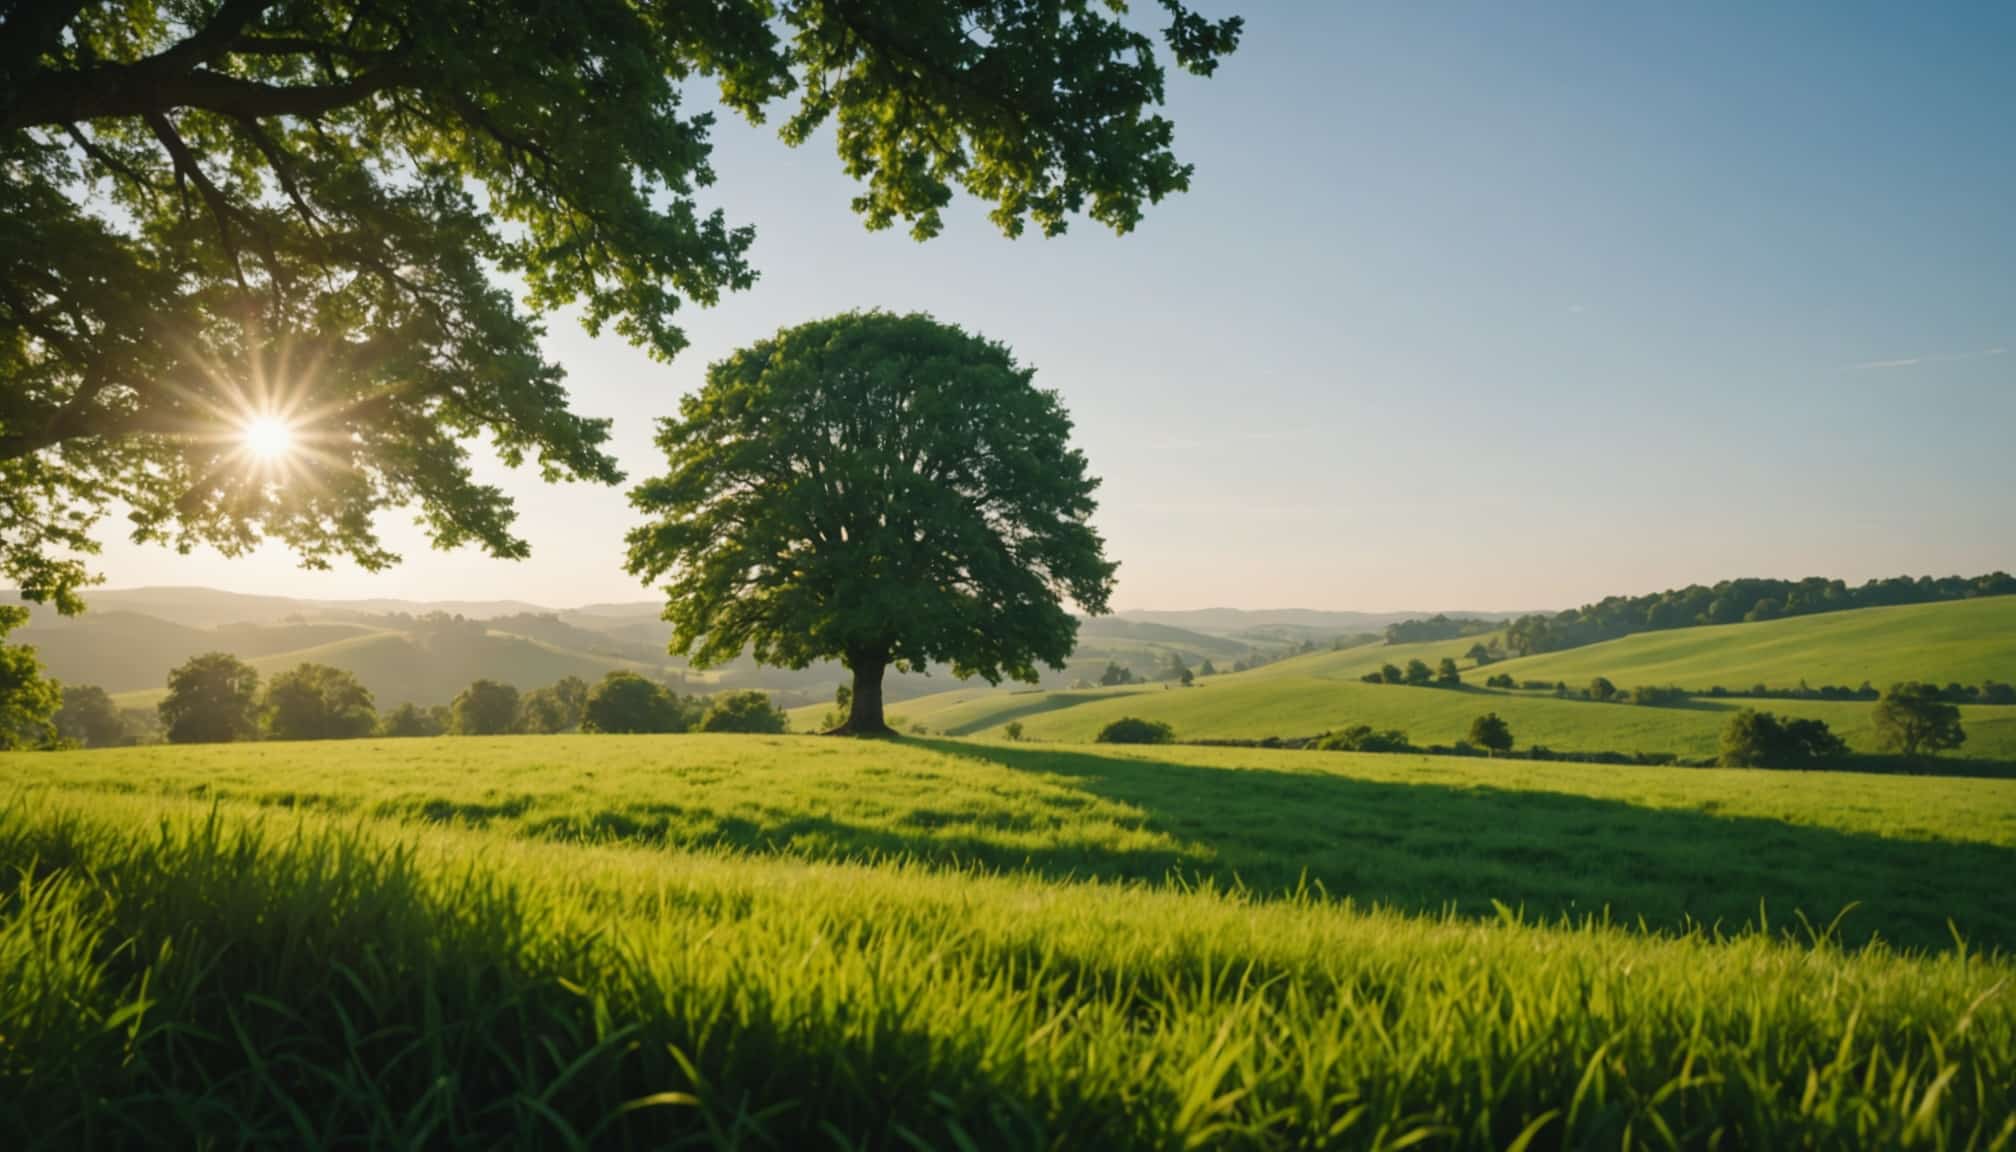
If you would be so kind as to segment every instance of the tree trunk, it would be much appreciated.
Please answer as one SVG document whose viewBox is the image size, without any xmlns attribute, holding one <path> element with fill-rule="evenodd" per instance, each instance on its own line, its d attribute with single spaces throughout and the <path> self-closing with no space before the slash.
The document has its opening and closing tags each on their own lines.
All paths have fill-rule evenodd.
<svg viewBox="0 0 2016 1152">
<path fill-rule="evenodd" d="M 883 680 L 888 660 L 883 655 L 851 657 L 848 662 L 854 677 L 849 716 L 835 734 L 863 736 L 883 736 L 891 733 L 884 716 L 883 695 Z"/>
</svg>

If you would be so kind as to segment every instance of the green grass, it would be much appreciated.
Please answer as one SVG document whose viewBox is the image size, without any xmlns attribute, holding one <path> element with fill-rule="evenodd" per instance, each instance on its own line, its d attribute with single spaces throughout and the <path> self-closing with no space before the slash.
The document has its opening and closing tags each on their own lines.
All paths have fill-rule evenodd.
<svg viewBox="0 0 2016 1152">
<path fill-rule="evenodd" d="M 1194 749 L 1113 754 L 947 742 L 868 745 L 801 739 L 584 737 L 174 749 L 0 757 L 10 796 L 0 809 L 0 972 L 0 1125 L 20 1147 L 138 1144 L 872 1148 L 1495 1148 L 1626 1147 L 2009 1148 L 2016 1139 L 2016 967 L 1980 947 L 2013 931 L 2003 887 L 2016 841 L 2015 784 L 1993 781 L 1725 773 Z M 1870 901 L 1843 920 L 1933 952 L 1785 939 L 1791 901 L 1852 897 Z M 1676 912 L 1753 911 L 1764 902 L 1773 930 L 1721 935 L 1670 920 Z M 1231 872 L 1285 882 L 1304 866 L 1324 884 L 1273 898 L 1224 890 Z M 1965 951 L 1933 924 L 1947 913 L 1981 926 Z M 1577 914 L 1608 903 L 1611 926 Z M 1476 907 L 1494 895 L 1527 914 Z M 895 849 L 907 860 L 842 860 Z M 1192 885 L 1162 881 L 1179 860 Z"/>
<path fill-rule="evenodd" d="M 1866 609 L 1756 623 L 1643 633 L 1608 643 L 1508 661 L 1494 668 L 1520 679 L 1564 680 L 1579 687 L 1600 674 L 1622 686 L 1671 684 L 1700 691 L 1716 685 L 1743 691 L 1760 682 L 1777 689 L 1799 684 L 1856 686 L 1866 681 L 1880 688 L 1902 681 L 1978 684 L 1986 680 L 2016 681 L 2016 595 L 1955 602 Z"/>
<path fill-rule="evenodd" d="M 1824 720 L 1858 752 L 1878 751 L 1872 703 L 1802 700 L 1697 699 L 1684 706 L 1655 708 L 1554 698 L 1551 694 L 1488 690 L 1481 683 L 1489 673 L 1583 685 L 1600 673 L 1622 686 L 1674 683 L 1701 689 L 1717 684 L 1745 688 L 1761 680 L 1776 685 L 1847 683 L 1947 670 L 1938 680 L 2016 680 L 2016 596 L 1942 604 L 1866 610 L 1767 623 L 1648 634 L 1566 652 L 1467 669 L 1460 691 L 1366 684 L 1359 678 L 1385 664 L 1460 656 L 1477 638 L 1408 645 L 1371 645 L 1284 660 L 1253 671 L 1205 678 L 1188 690 L 1161 685 L 1080 692 L 1013 692 L 968 688 L 907 702 L 897 710 L 909 721 L 949 735 L 999 735 L 1009 721 L 1020 721 L 1029 739 L 1083 743 L 1115 719 L 1128 716 L 1169 723 L 1180 740 L 1297 738 L 1358 724 L 1405 730 L 1416 744 L 1451 745 L 1464 738 L 1474 717 L 1493 710 L 1509 721 L 1520 748 L 1541 745 L 1562 752 L 1664 753 L 1686 758 L 1713 758 L 1729 715 L 1745 706 Z M 1956 758 L 2000 762 L 2016 761 L 2016 707 L 1969 706 L 1962 709 L 1968 739 Z"/>
</svg>

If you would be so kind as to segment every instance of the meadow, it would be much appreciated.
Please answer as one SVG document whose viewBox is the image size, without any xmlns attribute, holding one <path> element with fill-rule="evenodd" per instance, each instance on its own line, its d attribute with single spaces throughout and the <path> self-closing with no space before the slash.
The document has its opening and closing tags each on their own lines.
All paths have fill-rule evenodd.
<svg viewBox="0 0 2016 1152">
<path fill-rule="evenodd" d="M 2015 917 L 1999 879 L 2016 871 L 2016 782 L 1648 769 L 1229 749 L 1067 750 L 941 740 L 888 744 L 725 736 L 476 738 L 11 755 L 0 759 L 1 963 L 19 976 L 0 987 L 0 1122 L 48 1148 L 199 1133 L 213 1143 L 770 1147 L 1102 1147 L 2009 1146 L 2016 1137 Z"/>
<path fill-rule="evenodd" d="M 964 686 L 892 706 L 892 715 L 946 735 L 1001 735 L 1012 721 L 1032 740 L 1084 744 L 1115 719 L 1131 716 L 1170 724 L 1178 740 L 1301 738 L 1358 724 L 1405 731 L 1416 745 L 1454 745 L 1483 712 L 1497 712 L 1510 723 L 1519 748 L 1542 746 L 1563 753 L 1661 754 L 1692 759 L 1713 758 L 1729 716 L 1746 707 L 1823 720 L 1858 753 L 1879 750 L 1870 702 L 1805 699 L 1696 698 L 1675 705 L 1654 707 L 1556 697 L 1550 691 L 1492 690 L 1481 683 L 1490 675 L 1568 683 L 1578 691 L 1600 674 L 1621 688 L 1674 684 L 1703 691 L 1717 684 L 1742 691 L 1760 680 L 1774 687 L 1872 682 L 2016 679 L 2016 596 L 1861 610 L 1798 619 L 1644 634 L 1558 653 L 1501 661 L 1479 669 L 1462 655 L 1484 636 L 1413 644 L 1374 644 L 1297 656 L 1248 671 L 1201 678 L 1188 689 L 1165 684 L 1044 692 Z M 2004 766 L 2016 761 L 2016 706 L 1962 706 L 1967 743 L 1949 758 Z M 1433 666 L 1447 656 L 1463 665 L 1464 685 L 1451 689 L 1363 683 L 1365 673 L 1419 659 Z M 792 713 L 801 729 L 818 726 L 820 708 Z"/>
</svg>

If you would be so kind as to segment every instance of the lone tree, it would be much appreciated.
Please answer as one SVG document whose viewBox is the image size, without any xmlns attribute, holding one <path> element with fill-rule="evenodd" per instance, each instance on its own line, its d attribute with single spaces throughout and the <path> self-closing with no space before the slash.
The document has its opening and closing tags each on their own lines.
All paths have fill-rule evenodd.
<svg viewBox="0 0 2016 1152">
<path fill-rule="evenodd" d="M 699 708 L 683 701 L 669 689 L 637 674 L 625 671 L 614 671 L 609 673 L 587 693 L 582 724 L 584 731 L 602 733 L 674 733 L 688 731 L 697 721 Z"/>
<path fill-rule="evenodd" d="M 1054 393 L 1039 389 L 1006 347 L 921 315 L 847 314 L 785 330 L 711 367 L 705 388 L 683 400 L 680 418 L 663 421 L 658 441 L 671 471 L 636 488 L 631 501 L 652 519 L 629 534 L 628 570 L 665 587 L 672 648 L 706 667 L 751 651 L 760 662 L 800 669 L 817 659 L 838 657 L 853 674 L 849 713 L 838 733 L 884 734 L 884 672 L 948 662 L 958 676 L 1035 681 L 1037 662 L 1060 668 L 1074 648 L 1077 625 L 1064 600 L 1093 615 L 1106 611 L 1115 569 L 1090 521 L 1097 483 L 1068 439 L 1072 424 Z"/>
<path fill-rule="evenodd" d="M 986 203 L 1002 231 L 1060 233 L 1079 212 L 1124 234 L 1152 204 L 1189 186 L 1163 105 L 1166 62 L 1205 76 L 1238 44 L 1240 21 L 1202 19 L 1178 0 L 1163 0 L 1162 48 L 1115 4 L 1022 0 L 917 0 L 897 6 L 812 0 L 30 0 L 0 6 L 0 578 L 75 612 L 98 522 L 114 503 L 130 508 L 136 538 L 241 553 L 267 537 L 289 544 L 310 566 L 345 557 L 374 570 L 396 561 L 372 528 L 375 510 L 415 504 L 435 543 L 523 556 L 508 497 L 473 476 L 463 439 L 485 436 L 508 465 L 535 460 L 543 476 L 617 483 L 606 423 L 570 413 L 561 370 L 541 352 L 539 316 L 573 307 L 591 333 L 608 327 L 662 359 L 685 347 L 676 310 L 753 284 L 752 230 L 700 205 L 701 187 L 712 183 L 709 97 L 754 123 L 775 112 L 783 141 L 800 145 L 830 124 L 843 168 L 865 185 L 853 205 L 871 229 L 905 222 L 919 239 L 936 234 L 955 185 Z M 493 268 L 523 286 L 523 304 L 491 277 Z"/>
<path fill-rule="evenodd" d="M 107 747 L 133 745 L 138 738 L 131 725 L 103 688 L 95 684 L 63 685 L 61 692 L 61 705 L 54 717 L 58 737 L 82 747 Z"/>
<path fill-rule="evenodd" d="M 1478 716 L 1473 722 L 1468 733 L 1468 741 L 1472 744 L 1484 748 L 1493 756 L 1510 751 L 1515 741 L 1508 723 L 1494 712 Z"/>
<path fill-rule="evenodd" d="M 258 703 L 258 674 L 250 665 L 227 653 L 214 652 L 196 656 L 170 672 L 166 694 L 157 706 L 167 740 L 174 743 L 218 743 L 254 738 L 257 733 Z"/>
<path fill-rule="evenodd" d="M 1877 738 L 1882 748 L 1912 758 L 1935 755 L 1940 751 L 1959 747 L 1966 741 L 1958 706 L 1941 698 L 1940 690 L 1935 685 L 1912 682 L 1894 685 L 1876 706 L 1874 719 Z"/>
<path fill-rule="evenodd" d="M 372 695 L 350 672 L 327 665 L 305 663 L 275 676 L 267 685 L 263 713 L 268 737 L 280 740 L 352 739 L 370 735 L 376 726 L 376 714 Z"/>
</svg>

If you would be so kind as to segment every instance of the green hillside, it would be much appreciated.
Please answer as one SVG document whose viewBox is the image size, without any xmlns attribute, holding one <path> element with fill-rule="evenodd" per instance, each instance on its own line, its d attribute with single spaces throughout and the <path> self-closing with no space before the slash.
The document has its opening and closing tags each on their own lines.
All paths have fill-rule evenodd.
<svg viewBox="0 0 2016 1152">
<path fill-rule="evenodd" d="M 2001 879 L 2016 870 L 2016 782 L 1661 769 L 1208 749 L 1101 752 L 955 741 L 864 742 L 754 737 L 517 737 L 0 754 L 0 866 L 18 879 L 0 910 L 0 1054 L 0 1117 L 39 1148 L 92 1144 L 86 1133 L 203 1132 L 259 1145 L 376 1146 L 1303 1148 L 1668 1146 L 1787 1147 L 1991 1147 L 2015 1126 L 2015 919 Z"/>
<path fill-rule="evenodd" d="M 2016 683 L 2016 595 L 1939 603 L 1872 608 L 1746 624 L 1697 627 L 1643 633 L 1602 644 L 1511 660 L 1494 669 L 1522 679 L 1562 680 L 1580 685 L 1599 675 L 1625 685 L 1675 685 L 1701 691 L 1717 685 L 1742 690 L 1758 683 L 1785 689 L 1799 684 L 1856 686 L 1866 681 L 1880 688 L 1902 680 L 1975 684 L 1989 679 Z"/>
<path fill-rule="evenodd" d="M 1484 689 L 1484 672 L 1466 667 L 1462 689 L 1442 689 L 1366 684 L 1359 677 L 1383 664 L 1461 656 L 1477 638 L 1413 645 L 1371 645 L 1284 660 L 1249 672 L 1205 678 L 1189 689 L 1154 685 L 1083 692 L 1018 693 L 965 691 L 924 698 L 891 710 L 949 735 L 998 734 L 1007 722 L 1020 721 L 1028 739 L 1086 743 L 1113 720 L 1129 715 L 1169 723 L 1181 740 L 1297 738 L 1358 724 L 1401 729 L 1417 744 L 1455 744 L 1478 714 L 1496 711 L 1510 723 L 1519 747 L 1540 745 L 1562 752 L 1664 753 L 1691 758 L 1714 756 L 1728 715 L 1745 706 L 1824 720 L 1857 751 L 1876 751 L 1870 703 L 1805 700 L 1695 700 L 1677 707 L 1647 707 Z M 1908 668 L 1912 660 L 1943 659 L 1948 667 L 2016 680 L 2016 670 L 1999 660 L 2011 633 L 1993 627 L 2016 603 L 1998 599 L 1843 613 L 1826 617 L 1638 636 L 1561 654 L 1493 664 L 1487 672 L 1513 675 L 1544 660 L 1576 659 L 1623 685 L 1670 682 L 1613 672 L 1605 653 L 1697 633 L 1720 637 L 1740 661 L 1765 650 L 1787 668 L 1802 661 L 1801 644 L 1770 640 L 1781 624 L 1804 625 L 1818 668 L 1837 667 L 1855 651 L 1866 667 Z M 2016 707 L 1968 706 L 1961 710 L 1969 739 L 1957 757 L 1994 761 L 2016 760 Z M 1919 630 L 1896 612 L 1913 613 L 1931 639 L 1918 645 Z M 1719 674 L 1711 683 L 1745 684 L 1752 682 Z M 1712 655 L 1703 650 L 1696 666 L 1713 667 Z M 1586 684 L 1590 675 L 1547 677 Z"/>
</svg>

